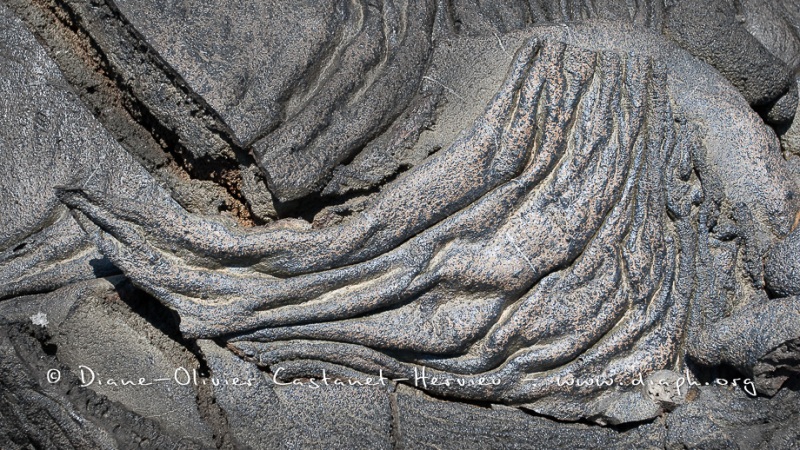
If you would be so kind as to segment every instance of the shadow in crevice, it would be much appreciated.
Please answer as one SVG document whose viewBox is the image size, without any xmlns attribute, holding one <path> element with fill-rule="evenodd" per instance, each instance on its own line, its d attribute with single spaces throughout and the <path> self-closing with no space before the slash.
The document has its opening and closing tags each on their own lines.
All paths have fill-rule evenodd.
<svg viewBox="0 0 800 450">
<path fill-rule="evenodd" d="M 118 268 L 106 258 L 94 258 L 88 261 L 93 270 L 93 274 L 98 278 L 104 278 L 109 276 L 121 274 L 123 272 Z"/>
<path fill-rule="evenodd" d="M 753 377 L 730 365 L 725 364 L 714 366 L 704 366 L 687 359 L 687 367 L 701 386 L 711 386 L 718 385 L 725 386 L 730 385 L 745 392 L 749 396 L 753 396 L 744 389 L 747 387 L 744 380 L 753 381 Z M 776 394 L 785 389 L 797 392 L 800 392 L 800 374 L 795 372 L 785 371 L 777 369 L 774 376 L 785 375 L 788 377 Z M 774 397 L 759 392 L 756 397 L 769 398 Z M 738 380 L 735 386 L 732 384 L 734 380 Z M 721 384 L 717 381 L 722 379 L 724 384 Z"/>
<path fill-rule="evenodd" d="M 127 278 L 124 278 L 114 284 L 115 292 L 119 297 L 131 310 L 134 313 L 141 317 L 152 326 L 174 341 L 184 346 L 191 343 L 182 337 L 179 326 L 180 324 L 180 318 L 176 312 L 161 304 L 158 300 L 147 293 L 135 287 Z M 92 260 L 95 261 L 104 261 L 102 260 Z"/>
<path fill-rule="evenodd" d="M 127 278 L 119 277 L 119 281 L 114 282 L 115 291 L 121 301 L 127 305 L 133 313 L 138 315 L 168 338 L 189 351 L 197 362 L 197 376 L 201 378 L 208 378 L 212 375 L 209 366 L 196 340 L 184 338 L 180 331 L 180 317 L 176 312 L 166 307 L 151 295 L 137 288 Z M 217 448 L 226 449 L 234 449 L 234 445 L 225 413 L 217 403 L 210 384 L 199 383 L 196 389 L 197 394 L 196 401 L 198 409 L 203 419 L 214 431 L 215 444 Z"/>
</svg>

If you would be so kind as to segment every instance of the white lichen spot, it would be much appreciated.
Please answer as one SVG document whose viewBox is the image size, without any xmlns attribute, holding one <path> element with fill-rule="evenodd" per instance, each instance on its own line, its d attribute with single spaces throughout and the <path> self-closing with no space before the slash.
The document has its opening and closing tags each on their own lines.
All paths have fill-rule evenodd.
<svg viewBox="0 0 800 450">
<path fill-rule="evenodd" d="M 30 317 L 31 320 L 34 325 L 36 325 L 40 326 L 44 328 L 48 325 L 48 322 L 46 314 L 41 312 L 38 312 Z"/>
</svg>

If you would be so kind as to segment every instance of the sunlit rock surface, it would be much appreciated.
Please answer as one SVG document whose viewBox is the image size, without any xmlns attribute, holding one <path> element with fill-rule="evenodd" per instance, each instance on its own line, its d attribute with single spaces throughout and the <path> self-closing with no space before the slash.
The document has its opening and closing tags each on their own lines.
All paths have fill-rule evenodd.
<svg viewBox="0 0 800 450">
<path fill-rule="evenodd" d="M 796 105 L 797 15 L 790 5 L 697 3 L 547 2 L 478 6 L 464 2 L 413 1 L 298 3 L 59 2 L 8 0 L 0 4 L 1 134 L 0 300 L 1 445 L 71 448 L 259 448 L 524 447 L 534 441 L 553 448 L 584 446 L 780 446 L 794 439 L 800 324 L 797 166 L 792 124 Z"/>
</svg>

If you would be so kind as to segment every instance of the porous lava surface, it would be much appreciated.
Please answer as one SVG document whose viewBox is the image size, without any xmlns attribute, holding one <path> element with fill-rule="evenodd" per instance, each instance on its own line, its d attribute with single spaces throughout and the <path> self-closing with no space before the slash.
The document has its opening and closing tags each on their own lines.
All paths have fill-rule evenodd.
<svg viewBox="0 0 800 450">
<path fill-rule="evenodd" d="M 493 3 L 435 0 L 336 1 L 0 0 L 0 326 L 0 448 L 785 448 L 800 442 L 800 190 L 800 145 L 795 122 L 800 64 L 800 8 L 790 1 L 513 1 Z"/>
</svg>

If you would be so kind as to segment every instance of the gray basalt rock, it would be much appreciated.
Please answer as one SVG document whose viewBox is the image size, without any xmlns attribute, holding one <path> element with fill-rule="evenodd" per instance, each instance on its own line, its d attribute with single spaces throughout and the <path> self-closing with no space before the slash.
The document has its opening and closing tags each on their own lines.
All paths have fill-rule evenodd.
<svg viewBox="0 0 800 450">
<path fill-rule="evenodd" d="M 103 64 L 91 63 L 83 71 L 69 63 L 70 78 L 81 84 L 94 72 L 106 70 L 124 92 L 123 99 L 88 100 L 100 109 L 111 100 L 121 101 L 131 117 L 174 145 L 165 147 L 160 159 L 173 160 L 177 170 L 224 186 L 231 196 L 222 200 L 227 209 L 246 213 L 247 220 L 266 221 L 280 217 L 281 203 L 326 194 L 349 191 L 342 183 L 361 189 L 370 188 L 418 162 L 413 156 L 401 154 L 433 120 L 431 93 L 425 75 L 434 49 L 454 37 L 482 37 L 498 42 L 506 54 L 505 35 L 540 23 L 624 23 L 664 33 L 688 51 L 717 68 L 771 124 L 789 124 L 797 106 L 797 94 L 790 79 L 791 49 L 779 46 L 769 36 L 789 33 L 788 22 L 778 14 L 789 7 L 746 4 L 748 23 L 741 23 L 732 4 L 722 0 L 707 3 L 643 1 L 632 4 L 618 0 L 591 3 L 547 0 L 503 3 L 386 1 L 375 3 L 332 1 L 288 8 L 283 2 L 241 2 L 234 5 L 176 2 L 103 1 L 91 8 L 84 2 L 52 3 L 51 10 L 65 8 L 89 35 L 89 48 L 100 53 Z M 261 170 L 258 182 L 266 182 L 272 195 L 265 199 L 248 179 L 257 163 Z M 158 152 L 137 144 L 128 148 L 142 160 L 158 159 Z M 343 169 L 363 152 L 368 163 L 363 172 Z M 153 171 L 177 186 L 183 186 L 177 176 L 154 165 Z M 66 38 L 50 38 L 53 46 L 64 48 L 64 40 L 87 38 L 66 32 Z M 33 14 L 24 0 L 9 0 L 27 15 Z M 73 25 L 56 14 L 61 26 L 68 29 Z M 198 201 L 184 193 L 183 205 Z"/>
<path fill-rule="evenodd" d="M 95 280 L 76 283 L 45 295 L 17 298 L 0 303 L 0 402 L 0 444 L 4 448 L 23 448 L 30 445 L 46 448 L 72 449 L 101 448 L 210 448 L 211 432 L 198 413 L 194 392 L 185 392 L 193 388 L 152 381 L 163 376 L 171 377 L 173 368 L 181 364 L 189 367 L 192 357 L 176 349 L 178 345 L 127 307 L 119 295 L 127 281 L 119 277 L 111 280 Z M 124 381 L 138 383 L 141 377 L 153 385 L 141 386 L 123 385 Z M 164 351 L 172 354 L 168 358 L 181 359 L 166 362 Z"/>
<path fill-rule="evenodd" d="M 394 387 L 389 381 L 374 381 L 369 384 L 351 384 L 348 378 L 317 378 L 292 381 L 281 378 L 281 367 L 275 368 L 272 374 L 263 372 L 254 364 L 246 362 L 213 342 L 200 340 L 199 345 L 210 369 L 210 382 L 215 380 L 218 384 L 213 387 L 216 400 L 225 411 L 232 436 L 238 445 L 260 449 L 285 448 L 309 448 L 323 446 L 327 448 L 391 448 L 393 420 L 390 392 Z M 241 379 L 241 385 L 234 384 L 233 377 Z M 359 377 L 353 380 L 365 383 L 365 378 Z M 264 405 L 269 405 L 270 412 L 265 414 Z"/>
<path fill-rule="evenodd" d="M 673 409 L 678 406 L 686 403 L 689 392 L 689 384 L 682 374 L 669 370 L 663 370 L 652 373 L 642 385 L 642 391 L 645 396 L 653 401 L 661 404 L 668 409 Z"/>
<path fill-rule="evenodd" d="M 313 92 L 313 80 L 326 77 L 314 66 L 325 59 L 334 60 L 337 43 L 358 33 L 357 24 L 363 11 L 355 10 L 346 2 L 336 0 L 295 4 L 283 2 L 184 2 L 165 0 L 161 1 L 122 1 L 115 4 L 121 14 L 144 38 L 186 84 L 212 108 L 231 129 L 233 137 L 242 143 L 249 143 L 277 126 L 286 112 L 278 108 L 299 88 Z M 298 106 L 305 102 L 297 101 Z"/>
<path fill-rule="evenodd" d="M 166 336 L 131 309 L 118 295 L 129 298 L 137 294 L 124 286 L 113 290 L 106 286 L 106 292 L 80 296 L 80 303 L 75 305 L 56 331 L 51 331 L 51 341 L 57 348 L 56 356 L 61 363 L 70 367 L 88 388 L 112 401 L 120 403 L 130 411 L 158 422 L 166 433 L 205 442 L 212 442 L 212 431 L 201 418 L 196 400 L 198 395 L 193 385 L 186 382 L 190 375 L 199 370 L 198 362 L 190 352 Z M 146 385 L 139 385 L 140 378 L 145 378 Z"/>
<path fill-rule="evenodd" d="M 665 24 L 666 34 L 691 53 L 712 65 L 736 87 L 754 108 L 763 113 L 765 118 L 772 123 L 785 124 L 790 122 L 797 107 L 798 95 L 793 82 L 791 69 L 779 59 L 781 55 L 774 55 L 751 34 L 737 18 L 737 13 L 734 3 L 723 0 L 716 0 L 707 2 L 678 1 L 669 7 Z M 758 15 L 769 8 L 752 3 L 748 5 L 753 15 Z"/>
<path fill-rule="evenodd" d="M 796 389 L 787 389 L 782 391 L 775 397 L 770 399 L 749 397 L 740 387 L 736 388 L 709 385 L 701 388 L 697 397 L 692 403 L 678 409 L 667 418 L 667 434 L 665 448 L 671 449 L 690 448 L 758 448 L 762 449 L 775 448 L 790 448 L 797 443 L 798 436 L 797 426 L 792 425 L 799 419 L 798 396 Z"/>
<path fill-rule="evenodd" d="M 788 127 L 784 129 L 780 135 L 780 139 L 783 150 L 787 153 L 787 157 L 790 158 L 800 156 L 800 119 L 793 120 Z M 800 78 L 795 79 L 796 84 L 800 85 Z"/>
<path fill-rule="evenodd" d="M 396 434 L 398 446 L 402 448 L 479 449 L 505 448 L 516 449 L 545 447 L 550 448 L 664 448 L 665 430 L 663 422 L 658 420 L 625 433 L 606 428 L 576 423 L 561 423 L 557 426 L 546 418 L 529 414 L 520 410 L 504 407 L 485 407 L 433 399 L 400 385 L 396 395 L 399 414 Z"/>
<path fill-rule="evenodd" d="M 171 71 L 166 69 L 163 61 L 125 20 L 118 19 L 120 14 L 114 4 L 78 2 L 69 4 L 45 1 L 37 3 L 21 0 L 6 0 L 6 4 L 22 18 L 26 24 L 52 50 L 48 53 L 64 74 L 64 78 L 88 105 L 91 112 L 101 120 L 107 131 L 102 135 L 115 138 L 121 144 L 108 147 L 123 148 L 150 172 L 161 184 L 168 186 L 174 198 L 191 211 L 208 214 L 230 211 L 242 222 L 251 225 L 256 221 L 269 220 L 275 213 L 269 193 L 243 198 L 257 183 L 242 177 L 240 172 L 252 168 L 255 162 L 245 161 L 240 165 L 238 161 L 246 158 L 246 153 L 232 142 L 221 119 Z"/>
<path fill-rule="evenodd" d="M 788 234 L 798 208 L 795 187 L 781 163 L 778 141 L 735 91 L 715 71 L 653 34 L 629 34 L 630 28 L 571 28 L 534 28 L 535 37 L 522 39 L 505 81 L 482 114 L 449 146 L 386 186 L 363 211 L 342 224 L 313 230 L 273 227 L 245 233 L 186 213 L 172 203 L 154 204 L 148 197 L 124 198 L 78 189 L 63 190 L 60 198 L 81 213 L 77 216 L 103 252 L 138 285 L 181 314 L 181 330 L 188 337 L 220 337 L 272 364 L 300 358 L 344 365 L 366 372 L 385 371 L 391 376 L 412 379 L 420 369 L 440 379 L 464 379 L 464 383 L 431 384 L 424 389 L 439 395 L 512 404 L 536 403 L 536 409 L 566 420 L 602 415 L 606 388 L 596 385 L 557 386 L 557 377 L 600 374 L 622 380 L 669 367 L 682 353 L 682 331 L 688 326 L 691 342 L 707 342 L 700 332 L 763 291 L 763 268 L 758 263 L 769 245 Z M 719 283 L 710 247 L 722 238 L 709 221 L 735 223 L 737 256 L 732 263 L 748 276 Z M 563 398 L 560 390 L 585 400 L 582 407 L 562 407 L 547 397 Z M 765 348 L 742 345 L 735 349 L 753 363 Z M 766 340 L 783 335 L 783 327 L 760 329 Z M 316 372 L 306 366 L 294 376 L 311 376 Z M 213 266 L 235 265 L 236 272 Z M 140 213 L 160 208 L 157 215 Z"/>
<path fill-rule="evenodd" d="M 769 2 L 763 2 L 755 0 L 748 0 L 741 3 L 742 13 L 746 30 L 757 39 L 774 55 L 782 60 L 795 72 L 800 68 L 800 12 L 800 8 L 792 2 L 787 1 Z"/>
<path fill-rule="evenodd" d="M 791 140 L 797 100 L 794 40 L 798 15 L 785 3 L 568 1 L 482 2 L 420 0 L 213 3 L 161 1 L 4 0 L 0 7 L 0 102 L 2 195 L 0 229 L 0 447 L 64 448 L 366 448 L 581 447 L 778 446 L 798 438 L 791 428 L 800 358 L 800 317 L 797 261 L 800 200 Z M 130 376 L 162 380 L 147 386 L 107 382 Z M 85 383 L 89 367 L 103 384 Z"/>
<path fill-rule="evenodd" d="M 0 149 L 0 177 L 3 181 L 0 198 L 0 279 L 0 298 L 52 289 L 67 283 L 108 275 L 117 271 L 96 249 L 56 197 L 55 186 L 76 183 L 78 179 L 88 188 L 131 190 L 145 189 L 152 185 L 152 178 L 119 145 L 86 108 L 64 79 L 58 68 L 19 20 L 4 6 L 0 4 L 0 61 L 4 75 L 0 83 L 3 113 L 0 119 L 3 131 Z"/>
<path fill-rule="evenodd" d="M 796 364 L 800 359 L 797 345 L 798 333 L 800 333 L 800 297 L 794 297 L 757 301 L 721 320 L 703 329 L 697 339 L 690 344 L 689 354 L 699 363 L 708 366 L 731 366 L 754 378 L 755 386 L 759 392 L 769 395 L 774 395 L 788 378 L 798 372 Z"/>
<path fill-rule="evenodd" d="M 771 250 L 765 263 L 765 274 L 767 286 L 775 295 L 783 297 L 787 296 L 800 295 L 800 231 L 796 230 L 784 240 L 775 244 Z"/>
</svg>

